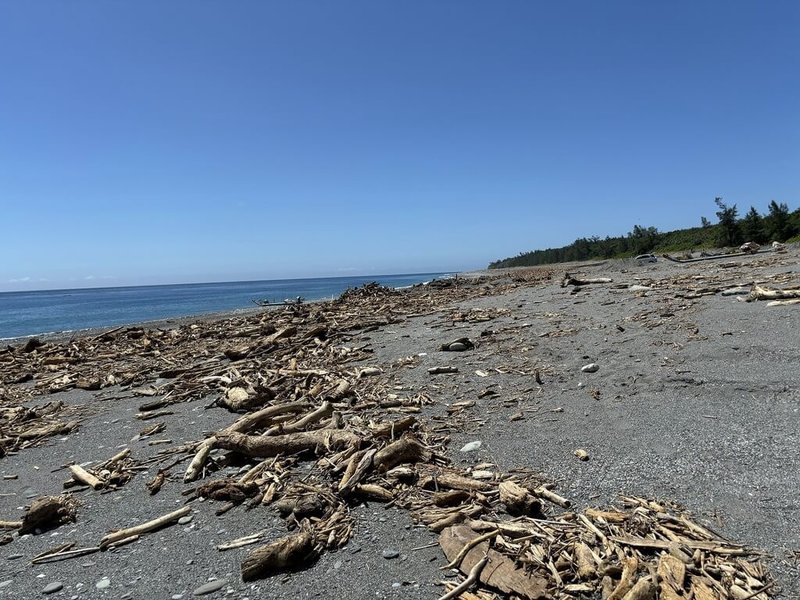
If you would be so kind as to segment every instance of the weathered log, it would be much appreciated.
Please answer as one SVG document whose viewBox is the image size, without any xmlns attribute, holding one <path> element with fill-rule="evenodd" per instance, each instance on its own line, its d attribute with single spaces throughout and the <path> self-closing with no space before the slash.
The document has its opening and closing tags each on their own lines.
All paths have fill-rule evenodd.
<svg viewBox="0 0 800 600">
<path fill-rule="evenodd" d="M 507 512 L 512 516 L 533 516 L 541 514 L 541 502 L 526 489 L 511 481 L 505 481 L 500 483 L 498 487 L 500 495 L 500 499 L 506 507 Z"/>
<path fill-rule="evenodd" d="M 280 538 L 268 544 L 255 549 L 246 556 L 241 565 L 242 580 L 250 581 L 282 572 L 299 568 L 308 565 L 315 559 L 317 554 L 314 549 L 315 537 L 310 528 L 304 528 L 298 533 Z"/>
<path fill-rule="evenodd" d="M 353 487 L 353 494 L 356 496 L 365 498 L 381 502 L 391 502 L 394 498 L 394 494 L 390 491 L 377 484 L 361 484 Z"/>
<path fill-rule="evenodd" d="M 470 478 L 447 472 L 436 472 L 435 474 L 426 476 L 420 480 L 420 486 L 424 489 L 438 489 L 443 488 L 453 490 L 476 491 L 486 491 L 491 490 L 493 486 L 486 482 Z"/>
<path fill-rule="evenodd" d="M 373 459 L 373 463 L 376 470 L 380 472 L 384 472 L 389 470 L 398 465 L 406 463 L 429 462 L 432 457 L 432 452 L 410 435 L 406 435 L 377 452 Z"/>
<path fill-rule="evenodd" d="M 285 414 L 301 412 L 309 407 L 306 402 L 294 402 L 267 407 L 256 412 L 242 416 L 222 431 L 225 432 L 245 432 L 260 426 L 277 416 Z M 185 482 L 193 481 L 198 477 L 217 441 L 216 437 L 211 436 L 198 445 L 195 455 L 187 468 L 184 477 Z"/>
<path fill-rule="evenodd" d="M 470 498 L 470 493 L 463 490 L 453 490 L 451 491 L 434 493 L 432 499 L 433 504 L 439 507 L 447 507 L 461 504 Z"/>
<path fill-rule="evenodd" d="M 347 446 L 356 447 L 360 444 L 360 438 L 352 432 L 341 430 L 317 430 L 309 432 L 299 432 L 276 436 L 255 436 L 232 432 L 224 432 L 216 435 L 216 447 L 236 452 L 245 456 L 256 458 L 265 458 L 272 457 L 282 454 L 293 454 L 307 451 L 328 450 L 342 448 Z"/>
<path fill-rule="evenodd" d="M 102 538 L 99 545 L 103 550 L 114 544 L 135 536 L 138 536 L 175 523 L 182 517 L 186 516 L 191 513 L 191 507 L 187 506 L 163 516 L 130 528 L 113 531 Z"/>
</svg>

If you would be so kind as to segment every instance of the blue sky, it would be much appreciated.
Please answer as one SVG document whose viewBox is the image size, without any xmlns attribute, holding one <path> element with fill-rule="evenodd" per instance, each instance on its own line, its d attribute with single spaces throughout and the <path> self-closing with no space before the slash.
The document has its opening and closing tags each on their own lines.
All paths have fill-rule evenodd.
<svg viewBox="0 0 800 600">
<path fill-rule="evenodd" d="M 772 198 L 796 208 L 800 202 L 800 44 L 800 2 L 767 2 L 467 1 L 125 2 L 0 0 L 0 290 L 472 269 L 523 251 L 566 244 L 581 236 L 624 234 L 636 223 L 665 230 L 698 225 L 702 215 L 714 219 L 714 197 L 763 211 Z"/>
</svg>

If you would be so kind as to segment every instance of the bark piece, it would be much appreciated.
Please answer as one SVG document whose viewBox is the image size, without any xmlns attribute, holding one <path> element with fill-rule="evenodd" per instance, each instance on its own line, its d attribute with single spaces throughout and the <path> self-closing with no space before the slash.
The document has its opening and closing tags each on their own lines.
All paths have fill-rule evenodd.
<svg viewBox="0 0 800 600">
<path fill-rule="evenodd" d="M 508 595 L 512 594 L 530 600 L 535 600 L 546 597 L 547 580 L 535 575 L 528 575 L 523 569 L 516 566 L 513 560 L 490 548 L 488 541 L 479 544 L 471 549 L 464 557 L 461 563 L 460 570 L 466 574 L 480 562 L 484 556 L 488 556 L 488 561 L 480 576 L 480 582 L 495 588 Z M 449 562 L 454 560 L 465 545 L 480 535 L 465 525 L 457 525 L 443 530 L 439 538 L 439 542 Z"/>
</svg>

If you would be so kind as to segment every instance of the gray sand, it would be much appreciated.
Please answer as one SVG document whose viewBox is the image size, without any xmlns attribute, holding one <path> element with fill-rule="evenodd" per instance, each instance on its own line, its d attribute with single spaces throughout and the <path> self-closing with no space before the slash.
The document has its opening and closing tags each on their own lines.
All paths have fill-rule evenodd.
<svg viewBox="0 0 800 600">
<path fill-rule="evenodd" d="M 764 549 L 784 598 L 800 598 L 800 517 L 795 493 L 800 485 L 800 462 L 797 456 L 800 428 L 800 305 L 771 308 L 718 295 L 689 300 L 674 297 L 681 286 L 655 289 L 644 295 L 606 285 L 588 286 L 574 295 L 554 282 L 472 300 L 457 308 L 501 309 L 504 313 L 488 322 L 452 322 L 447 311 L 410 319 L 360 336 L 375 352 L 367 364 L 386 367 L 405 357 L 422 354 L 411 368 L 389 369 L 396 385 L 427 394 L 435 401 L 425 415 L 442 417 L 453 402 L 473 399 L 477 404 L 448 419 L 454 426 L 449 452 L 455 462 L 493 462 L 503 470 L 526 467 L 557 483 L 559 492 L 573 500 L 577 509 L 610 504 L 620 493 L 676 500 L 719 533 L 735 541 Z M 262 530 L 284 536 L 286 526 L 268 509 L 245 510 L 241 506 L 218 518 L 212 502 L 194 502 L 193 522 L 160 530 L 118 550 L 46 565 L 30 565 L 32 556 L 66 541 L 92 546 L 109 530 L 151 519 L 183 505 L 185 484 L 172 480 L 153 498 L 143 488 L 156 471 L 138 475 L 122 489 L 111 493 L 81 492 L 78 522 L 40 535 L 26 536 L 0 548 L 0 598 L 36 598 L 49 583 L 62 582 L 56 598 L 190 598 L 194 590 L 214 577 L 228 582 L 209 597 L 252 598 L 437 598 L 441 593 L 443 555 L 437 547 L 418 549 L 437 539 L 425 528 L 415 526 L 407 512 L 372 503 L 355 509 L 357 531 L 345 550 L 325 554 L 310 570 L 246 584 L 239 578 L 239 564 L 248 548 L 219 552 L 214 545 Z M 142 398 L 96 400 L 92 392 L 68 392 L 55 397 L 85 406 L 90 414 L 76 433 L 0 460 L 0 475 L 18 475 L 18 479 L 0 481 L 0 519 L 18 519 L 33 496 L 60 493 L 67 476 L 61 465 L 106 459 L 126 445 L 140 458 L 163 449 L 132 438 L 146 424 L 133 419 Z M 777 272 L 791 272 L 795 285 L 800 280 L 797 248 L 762 268 L 755 259 L 742 259 L 742 267 L 723 269 L 718 263 L 637 265 L 630 261 L 615 261 L 574 271 L 586 276 L 611 276 L 615 283 L 644 283 L 694 275 L 749 283 Z M 230 413 L 195 402 L 175 406 L 160 439 L 195 440 L 231 421 Z M 478 341 L 477 349 L 462 353 L 439 353 L 438 345 L 464 335 Z M 445 364 L 459 366 L 459 374 L 429 376 L 426 368 Z M 478 453 L 463 456 L 458 448 L 470 440 L 484 441 Z M 581 447 L 591 455 L 588 462 L 578 461 L 572 452 Z M 582 373 L 580 367 L 593 361 L 601 367 L 596 373 Z M 390 560 L 381 556 L 384 549 L 397 549 L 401 556 Z M 540 370 L 544 385 L 534 382 L 534 369 Z M 478 398 L 490 386 L 498 394 Z M 525 418 L 511 422 L 510 417 L 521 410 Z M 110 587 L 95 587 L 106 576 Z"/>
</svg>

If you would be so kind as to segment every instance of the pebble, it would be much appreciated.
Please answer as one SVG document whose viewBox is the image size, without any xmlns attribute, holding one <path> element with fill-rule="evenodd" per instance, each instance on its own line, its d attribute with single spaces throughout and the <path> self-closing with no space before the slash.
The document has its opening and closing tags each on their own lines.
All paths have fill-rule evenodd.
<svg viewBox="0 0 800 600">
<path fill-rule="evenodd" d="M 183 594 L 175 594 L 171 596 L 171 600 L 182 600 L 183 596 Z"/>
<path fill-rule="evenodd" d="M 382 554 L 383 558 L 388 559 L 394 559 L 399 557 L 400 555 L 400 551 L 396 549 L 388 548 L 384 550 L 383 550 Z"/>
<path fill-rule="evenodd" d="M 334 569 L 337 570 L 341 568 L 343 564 L 342 561 L 336 561 L 333 566 Z"/>
<path fill-rule="evenodd" d="M 481 447 L 482 443 L 479 439 L 476 441 L 470 442 L 466 444 L 462 447 L 460 451 L 465 453 L 477 451 Z"/>
<path fill-rule="evenodd" d="M 201 596 L 205 595 L 210 594 L 217 591 L 226 586 L 228 582 L 226 579 L 222 579 L 209 582 L 198 587 L 193 591 L 193 596 Z"/>
<path fill-rule="evenodd" d="M 581 371 L 585 373 L 593 373 L 598 371 L 600 367 L 597 363 L 590 363 L 586 365 L 584 365 L 581 369 Z"/>
<path fill-rule="evenodd" d="M 42 594 L 46 595 L 55 593 L 64 588 L 62 582 L 56 581 L 49 584 L 42 590 Z"/>
<path fill-rule="evenodd" d="M 22 554 L 12 554 L 7 557 L 7 560 L 13 560 L 21 558 L 25 555 Z"/>
<path fill-rule="evenodd" d="M 109 587 L 111 583 L 109 579 L 106 577 L 104 577 L 95 584 L 96 589 L 105 589 Z"/>
<path fill-rule="evenodd" d="M 183 517 L 178 520 L 178 524 L 183 525 L 190 523 L 193 519 L 193 515 L 189 515 Z"/>
</svg>

